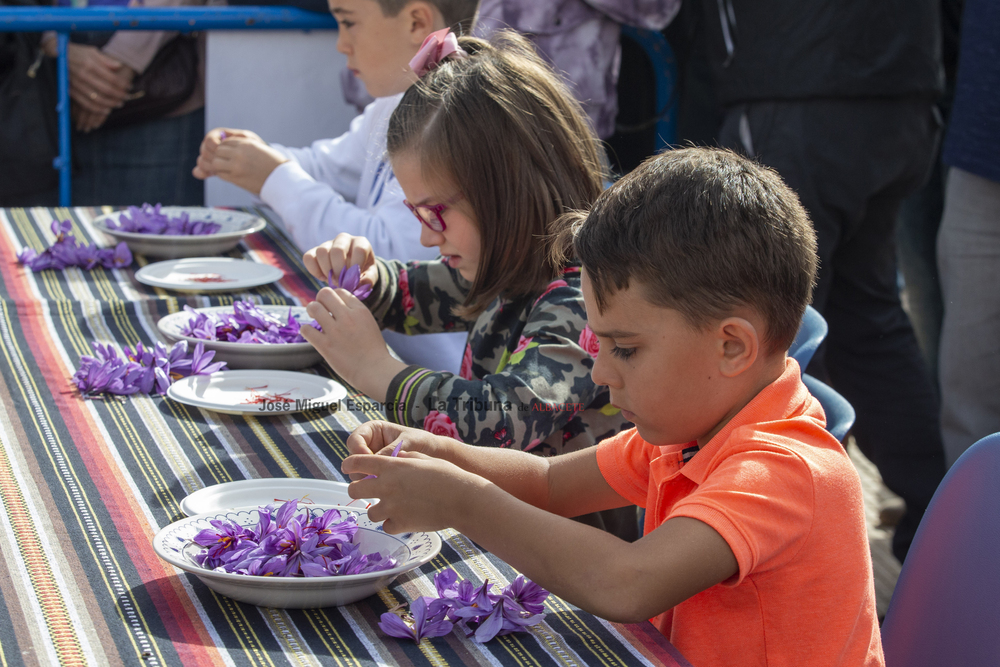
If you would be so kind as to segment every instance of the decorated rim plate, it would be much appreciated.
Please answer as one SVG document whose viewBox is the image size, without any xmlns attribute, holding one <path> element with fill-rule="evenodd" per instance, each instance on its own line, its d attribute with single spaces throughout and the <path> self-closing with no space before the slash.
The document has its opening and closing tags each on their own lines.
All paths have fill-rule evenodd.
<svg viewBox="0 0 1000 667">
<path fill-rule="evenodd" d="M 241 211 L 200 207 L 163 206 L 160 211 L 172 219 L 186 212 L 192 221 L 212 222 L 220 225 L 220 230 L 211 235 L 186 235 L 178 236 L 130 232 L 108 228 L 108 221 L 113 220 L 117 225 L 121 216 L 129 211 L 119 211 L 94 218 L 93 224 L 98 230 L 118 241 L 124 241 L 134 254 L 165 258 L 178 258 L 221 254 L 237 246 L 244 237 L 264 229 L 267 223 L 263 218 Z"/>
<path fill-rule="evenodd" d="M 181 510 L 189 516 L 223 511 L 227 508 L 259 506 L 282 503 L 293 498 L 298 498 L 300 507 L 315 505 L 347 507 L 364 511 L 374 501 L 370 499 L 353 499 L 349 497 L 347 483 L 316 479 L 290 478 L 268 478 L 262 479 L 242 480 L 213 485 L 200 489 L 185 497 L 180 504 Z"/>
<path fill-rule="evenodd" d="M 258 518 L 257 507 L 247 507 L 200 514 L 177 521 L 161 529 L 153 539 L 153 547 L 158 556 L 180 569 L 193 574 L 216 592 L 242 602 L 276 608 L 312 608 L 350 604 L 373 594 L 387 586 L 399 576 L 428 562 L 441 551 L 441 539 L 437 533 L 405 533 L 398 535 L 387 535 L 378 523 L 372 522 L 365 512 L 341 508 L 356 514 L 359 529 L 356 539 L 363 553 L 380 552 L 396 558 L 400 563 L 394 568 L 368 574 L 303 578 L 252 576 L 209 570 L 198 565 L 193 558 L 202 548 L 191 540 L 199 531 L 211 527 L 211 520 L 228 520 L 244 526 L 256 525 Z M 313 516 L 320 515 L 330 507 L 318 505 L 307 507 Z"/>
<path fill-rule="evenodd" d="M 338 382 L 321 376 L 298 372 L 274 370 L 234 370 L 217 372 L 210 375 L 189 376 L 171 384 L 167 392 L 168 397 L 181 403 L 226 414 L 276 415 L 310 410 L 333 409 L 347 394 L 346 388 Z"/>
<path fill-rule="evenodd" d="M 149 264 L 136 271 L 135 278 L 140 282 L 151 286 L 182 291 L 200 292 L 205 291 L 221 291 L 234 292 L 245 289 L 269 284 L 281 279 L 284 273 L 276 267 L 251 261 L 229 258 L 195 257 L 190 258 L 170 260 Z"/>
<path fill-rule="evenodd" d="M 182 335 L 181 331 L 193 316 L 189 312 L 182 310 L 161 318 L 157 324 L 158 329 L 171 342 L 185 340 L 189 342 L 189 349 L 199 342 L 203 343 L 205 349 L 217 351 L 213 361 L 226 361 L 230 369 L 264 369 L 297 370 L 314 365 L 322 360 L 320 353 L 309 342 L 276 344 L 264 343 L 240 343 L 208 340 Z M 294 318 L 301 323 L 308 323 L 313 320 L 307 313 L 305 307 L 261 305 L 256 306 L 268 314 L 279 317 L 282 321 L 286 320 L 290 309 Z M 197 308 L 196 312 L 210 314 L 233 313 L 233 306 Z"/>
</svg>

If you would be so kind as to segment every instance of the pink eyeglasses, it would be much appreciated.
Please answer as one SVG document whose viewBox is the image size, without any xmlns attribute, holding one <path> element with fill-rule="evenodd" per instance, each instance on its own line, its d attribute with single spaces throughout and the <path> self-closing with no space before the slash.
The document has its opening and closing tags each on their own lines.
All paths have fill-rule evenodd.
<svg viewBox="0 0 1000 667">
<path fill-rule="evenodd" d="M 433 231 L 439 233 L 445 231 L 447 226 L 442 216 L 443 212 L 463 198 L 462 192 L 457 194 L 443 203 L 431 205 L 426 205 L 422 204 L 414 205 L 405 199 L 403 202 L 412 213 L 425 225 Z"/>
</svg>

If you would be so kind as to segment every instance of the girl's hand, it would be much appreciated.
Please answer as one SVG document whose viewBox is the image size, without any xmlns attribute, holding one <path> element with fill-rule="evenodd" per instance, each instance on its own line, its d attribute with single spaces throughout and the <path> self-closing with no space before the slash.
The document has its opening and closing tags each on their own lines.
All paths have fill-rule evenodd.
<svg viewBox="0 0 1000 667">
<path fill-rule="evenodd" d="M 368 516 L 374 521 L 384 521 L 383 528 L 388 533 L 439 530 L 454 526 L 459 517 L 455 514 L 469 507 L 472 500 L 479 498 L 490 483 L 483 478 L 468 472 L 449 462 L 412 451 L 401 451 L 397 457 L 362 455 L 353 455 L 344 460 L 341 471 L 354 477 L 359 475 L 363 478 L 349 485 L 349 495 L 353 498 L 378 498 L 379 502 L 368 509 Z M 373 474 L 376 478 L 364 478 Z"/>
<path fill-rule="evenodd" d="M 195 177 L 203 180 L 211 176 L 217 175 L 213 165 L 218 147 L 228 138 L 242 138 L 265 143 L 257 134 L 251 131 L 231 128 L 215 128 L 207 133 L 200 147 L 199 157 L 192 172 Z"/>
<path fill-rule="evenodd" d="M 306 252 L 303 257 L 305 268 L 313 275 L 325 283 L 332 270 L 333 281 L 337 281 L 341 270 L 346 266 L 361 265 L 361 282 L 375 286 L 378 280 L 378 271 L 372 246 L 365 237 L 341 233 L 336 236 L 334 240 L 329 241 Z"/>
<path fill-rule="evenodd" d="M 364 393 L 382 401 L 393 378 L 406 368 L 406 364 L 393 358 L 389 353 L 376 320 L 364 304 L 346 290 L 327 288 L 320 289 L 316 300 L 307 306 L 307 313 L 320 324 L 321 332 L 308 325 L 303 325 L 300 330 L 301 335 L 316 348 L 335 371 L 346 381 Z"/>
</svg>

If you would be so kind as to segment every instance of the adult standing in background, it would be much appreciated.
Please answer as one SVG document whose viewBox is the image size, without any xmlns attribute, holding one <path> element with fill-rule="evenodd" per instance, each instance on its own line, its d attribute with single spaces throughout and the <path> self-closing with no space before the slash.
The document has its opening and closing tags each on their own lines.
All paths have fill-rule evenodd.
<svg viewBox="0 0 1000 667">
<path fill-rule="evenodd" d="M 940 18 L 937 0 L 707 0 L 704 5 L 716 95 L 726 109 L 719 142 L 741 150 L 775 169 L 798 194 L 812 218 L 817 232 L 821 264 L 813 304 L 829 322 L 829 336 L 809 371 L 826 379 L 852 403 L 858 413 L 854 431 L 859 447 L 877 466 L 887 486 L 905 499 L 907 508 L 893 536 L 893 553 L 902 561 L 924 512 L 945 471 L 936 396 L 898 292 L 894 233 L 900 202 L 924 183 L 941 129 L 934 104 L 943 87 L 940 47 Z"/>
<path fill-rule="evenodd" d="M 622 24 L 660 31 L 667 25 L 680 9 L 680 0 L 557 0 L 549 2 L 534 0 L 482 0 L 475 35 L 486 36 L 499 29 L 512 28 L 530 38 L 539 52 L 563 77 L 592 120 L 599 136 L 605 140 L 614 133 L 617 113 L 617 90 L 620 62 L 620 36 Z"/>
<path fill-rule="evenodd" d="M 995 0 L 966 0 L 962 27 L 959 66 L 954 104 L 943 152 L 943 162 L 950 166 L 945 197 L 945 208 L 938 238 L 938 260 L 944 300 L 944 319 L 941 342 L 940 369 L 942 400 L 941 422 L 948 466 L 981 437 L 1000 431 L 1000 294 L 996 289 L 1000 282 L 1000 7 Z"/>
<path fill-rule="evenodd" d="M 73 128 L 73 203 L 79 205 L 119 205 L 145 202 L 184 205 L 202 205 L 204 185 L 190 174 L 190 165 L 196 160 L 204 129 L 204 48 L 202 40 L 190 45 L 173 43 L 179 33 L 167 31 L 119 31 L 112 33 L 75 33 L 68 51 L 71 109 Z M 139 104 L 147 103 L 133 88 L 136 78 L 152 66 L 176 80 L 180 74 L 187 78 L 183 89 L 191 92 L 172 103 L 167 111 L 154 111 L 120 120 L 114 114 L 132 100 Z M 203 0 L 145 0 L 142 4 L 149 7 L 205 4 Z M 89 5 L 127 6 L 129 0 L 90 0 Z M 55 56 L 55 36 L 50 34 L 43 42 L 48 53 Z M 59 5 L 86 6 L 88 1 L 60 0 Z M 166 65 L 165 60 L 174 58 L 180 59 Z"/>
</svg>

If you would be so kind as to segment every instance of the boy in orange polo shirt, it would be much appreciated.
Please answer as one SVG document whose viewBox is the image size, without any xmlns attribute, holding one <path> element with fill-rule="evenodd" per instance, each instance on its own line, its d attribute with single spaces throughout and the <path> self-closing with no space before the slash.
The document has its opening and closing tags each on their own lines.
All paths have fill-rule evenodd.
<svg viewBox="0 0 1000 667">
<path fill-rule="evenodd" d="M 727 151 L 695 148 L 671 151 L 648 161 L 606 191 L 579 221 L 572 244 L 584 268 L 583 288 L 591 328 L 601 344 L 591 372 L 596 383 L 609 385 L 613 402 L 636 427 L 587 450 L 545 459 L 516 451 L 467 447 L 450 439 L 377 421 L 360 426 L 347 442 L 353 454 L 342 466 L 351 476 L 378 475 L 351 483 L 351 497 L 381 499 L 368 513 L 392 532 L 456 528 L 559 596 L 599 616 L 627 623 L 649 618 L 694 665 L 883 665 L 859 478 L 840 444 L 824 430 L 824 411 L 800 381 L 800 368 L 786 355 L 811 294 L 816 269 L 815 234 L 795 195 L 774 172 Z M 565 518 L 634 503 L 646 508 L 645 536 L 633 544 Z M 405 442 L 398 458 L 388 457 L 399 440 Z"/>
</svg>

